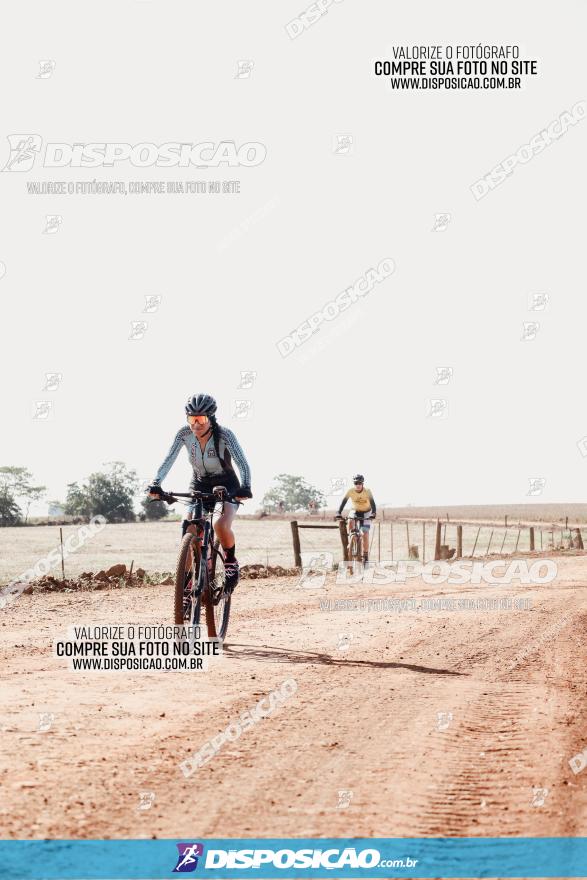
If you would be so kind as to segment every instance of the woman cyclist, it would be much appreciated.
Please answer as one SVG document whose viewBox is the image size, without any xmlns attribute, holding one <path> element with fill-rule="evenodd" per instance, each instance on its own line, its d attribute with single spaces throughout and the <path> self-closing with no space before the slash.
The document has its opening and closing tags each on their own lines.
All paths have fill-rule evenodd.
<svg viewBox="0 0 587 880">
<path fill-rule="evenodd" d="M 214 486 L 224 486 L 229 494 L 240 500 L 252 497 L 250 468 L 243 452 L 233 432 L 217 423 L 216 416 L 217 405 L 214 398 L 207 394 L 196 394 L 189 398 L 185 407 L 188 424 L 179 430 L 168 453 L 148 490 L 150 497 L 157 497 L 162 493 L 161 482 L 166 478 L 183 445 L 187 450 L 189 459 L 193 469 L 193 477 L 189 490 L 211 493 Z M 235 503 L 226 502 L 223 507 L 223 513 L 214 523 L 215 532 L 224 551 L 225 563 L 225 586 L 231 592 L 239 581 L 239 566 L 235 554 L 235 541 L 232 524 L 237 508 Z M 240 474 L 240 482 L 232 465 L 235 461 Z M 188 519 L 192 516 L 193 508 L 189 508 Z"/>
</svg>

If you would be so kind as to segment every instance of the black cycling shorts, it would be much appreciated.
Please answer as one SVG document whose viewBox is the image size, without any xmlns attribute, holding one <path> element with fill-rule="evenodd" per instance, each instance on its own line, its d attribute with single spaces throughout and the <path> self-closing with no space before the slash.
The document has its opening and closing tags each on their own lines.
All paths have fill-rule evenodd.
<svg viewBox="0 0 587 880">
<path fill-rule="evenodd" d="M 205 493 L 212 493 L 214 487 L 219 486 L 225 487 L 228 493 L 232 495 L 237 494 L 240 484 L 238 477 L 234 471 L 225 471 L 224 473 L 216 475 L 211 475 L 207 479 L 199 480 L 194 476 L 190 484 L 190 491 L 199 491 Z M 207 511 L 213 509 L 215 501 L 204 502 L 204 507 Z"/>
</svg>

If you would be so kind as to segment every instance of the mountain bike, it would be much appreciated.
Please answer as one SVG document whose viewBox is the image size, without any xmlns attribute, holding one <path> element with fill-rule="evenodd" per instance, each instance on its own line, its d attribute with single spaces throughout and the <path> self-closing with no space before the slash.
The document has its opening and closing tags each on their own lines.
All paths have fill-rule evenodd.
<svg viewBox="0 0 587 880">
<path fill-rule="evenodd" d="M 174 600 L 174 623 L 180 625 L 199 625 L 203 604 L 209 638 L 225 638 L 229 621 L 231 602 L 231 591 L 225 588 L 224 554 L 219 541 L 214 539 L 213 518 L 218 504 L 233 503 L 240 504 L 219 485 L 210 493 L 195 491 L 188 493 L 160 493 L 160 499 L 171 505 L 184 498 L 194 507 L 192 520 L 184 519 L 182 525 L 182 537 L 176 566 Z"/>
<path fill-rule="evenodd" d="M 348 530 L 348 560 L 351 564 L 353 574 L 357 573 L 363 565 L 363 549 L 362 534 L 360 526 L 367 515 L 367 519 L 371 514 L 358 511 L 353 511 L 353 513 L 347 517 L 340 515 L 335 518 L 338 520 L 346 520 L 348 525 L 348 520 L 354 519 L 354 526 Z"/>
</svg>

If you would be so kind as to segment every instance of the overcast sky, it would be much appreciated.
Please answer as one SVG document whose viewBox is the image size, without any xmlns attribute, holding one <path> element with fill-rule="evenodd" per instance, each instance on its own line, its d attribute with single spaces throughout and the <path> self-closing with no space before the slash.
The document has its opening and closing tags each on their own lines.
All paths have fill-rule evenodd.
<svg viewBox="0 0 587 880">
<path fill-rule="evenodd" d="M 262 143 L 265 160 L 251 167 L 187 168 L 134 167 L 126 161 L 109 168 L 41 168 L 1 173 L 0 256 L 4 408 L 0 464 L 27 466 L 52 498 L 64 498 L 67 483 L 82 480 L 109 460 L 122 460 L 146 480 L 153 477 L 183 419 L 186 396 L 202 390 L 218 397 L 220 422 L 234 430 L 251 463 L 255 507 L 277 473 L 298 473 L 323 490 L 361 470 L 380 504 L 517 503 L 526 500 L 532 478 L 544 481 L 539 501 L 584 501 L 587 459 L 576 445 L 587 433 L 584 393 L 585 278 L 584 271 L 587 122 L 582 120 L 478 202 L 470 186 L 587 95 L 584 54 L 585 12 L 579 2 L 564 2 L 558 15 L 549 3 L 336 2 L 320 20 L 292 40 L 284 26 L 301 12 L 299 1 L 210 4 L 139 0 L 104 4 L 91 20 L 83 3 L 11 5 L 10 36 L 0 58 L 1 77 L 12 85 L 3 97 L 0 164 L 10 160 L 10 135 L 39 135 L 43 143 Z M 538 72 L 518 91 L 395 91 L 372 71 L 375 59 L 390 58 L 394 44 L 474 44 L 519 45 L 522 58 L 538 60 Z M 240 180 L 240 193 L 28 195 L 27 182 Z M 396 271 L 284 358 L 276 344 L 385 258 L 394 261 Z M 189 468 L 184 452 L 165 485 L 178 491 L 187 488 Z M 453 370 L 446 385 L 435 384 L 439 366 Z M 549 294 L 545 309 L 530 309 L 535 294 Z M 240 389 L 242 372 L 256 372 L 252 386 Z M 148 296 L 161 298 L 156 310 L 144 312 Z"/>
</svg>

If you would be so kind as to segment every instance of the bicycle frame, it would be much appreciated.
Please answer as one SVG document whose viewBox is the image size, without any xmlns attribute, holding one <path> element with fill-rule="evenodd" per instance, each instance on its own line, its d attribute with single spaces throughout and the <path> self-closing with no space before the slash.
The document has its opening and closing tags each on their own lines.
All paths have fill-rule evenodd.
<svg viewBox="0 0 587 880">
<path fill-rule="evenodd" d="M 353 534 L 355 534 L 360 537 L 362 536 L 361 525 L 364 520 L 364 515 L 357 511 L 353 511 L 353 513 L 348 515 L 347 520 L 347 529 L 349 537 Z M 353 520 L 355 524 L 351 529 L 350 526 L 350 520 Z"/>
</svg>

